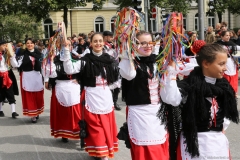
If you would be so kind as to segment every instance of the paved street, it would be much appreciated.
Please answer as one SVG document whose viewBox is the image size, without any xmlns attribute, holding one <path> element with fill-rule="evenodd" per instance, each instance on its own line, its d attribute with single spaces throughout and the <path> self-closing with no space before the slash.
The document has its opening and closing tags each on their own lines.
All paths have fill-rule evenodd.
<svg viewBox="0 0 240 160">
<path fill-rule="evenodd" d="M 3 110 L 6 116 L 0 118 L 0 160 L 93 160 L 83 151 L 81 151 L 79 141 L 71 140 L 67 143 L 62 143 L 60 138 L 55 140 L 50 134 L 50 120 L 49 116 L 50 112 L 50 98 L 51 94 L 50 91 L 45 90 L 44 97 L 45 95 L 45 108 L 44 113 L 40 115 L 40 118 L 36 124 L 31 123 L 30 118 L 26 117 L 22 115 L 21 96 L 16 96 L 17 113 L 21 115 L 16 119 L 11 119 L 11 109 L 8 103 L 3 106 Z M 230 142 L 230 148 L 233 159 L 234 160 L 240 159 L 239 145 L 240 143 L 240 125 L 236 125 L 231 123 L 226 133 L 227 136 Z M 130 160 L 130 151 L 127 149 L 122 141 L 120 141 L 119 146 L 119 152 L 115 154 L 115 160 Z M 119 97 L 119 104 L 124 107 L 122 111 L 115 111 L 118 128 L 125 122 L 125 109 L 124 104 Z M 15 73 L 19 83 L 19 78 L 18 73 Z"/>
</svg>

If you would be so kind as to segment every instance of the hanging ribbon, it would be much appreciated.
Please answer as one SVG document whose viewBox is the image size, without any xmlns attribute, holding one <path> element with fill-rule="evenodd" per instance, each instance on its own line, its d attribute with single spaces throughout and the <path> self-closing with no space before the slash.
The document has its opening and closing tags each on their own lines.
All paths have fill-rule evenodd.
<svg viewBox="0 0 240 160">
<path fill-rule="evenodd" d="M 183 22 L 183 17 L 182 13 L 172 12 L 174 13 L 169 14 L 168 18 L 166 19 L 166 23 L 164 27 L 162 28 L 161 35 L 163 43 L 163 50 L 162 52 L 158 54 L 157 61 L 156 60 L 160 79 L 162 76 L 166 71 L 168 65 L 170 61 L 172 61 L 176 63 L 176 66 L 178 66 L 178 63 L 180 60 L 183 65 L 184 63 L 182 59 L 183 52 L 182 48 L 185 47 L 190 47 L 186 45 L 185 45 L 183 41 L 186 39 L 187 39 L 182 32 Z"/>
<path fill-rule="evenodd" d="M 115 28 L 114 33 L 114 39 L 116 48 L 115 48 L 117 53 L 119 53 L 119 57 L 121 58 L 126 57 L 129 59 L 131 64 L 133 65 L 133 60 L 134 60 L 136 56 L 134 52 L 135 52 L 135 48 L 137 48 L 136 39 L 136 35 L 140 30 L 140 23 L 142 20 L 142 18 L 138 12 L 134 9 L 130 7 L 126 7 L 128 8 L 123 8 L 118 14 L 114 24 Z"/>
</svg>

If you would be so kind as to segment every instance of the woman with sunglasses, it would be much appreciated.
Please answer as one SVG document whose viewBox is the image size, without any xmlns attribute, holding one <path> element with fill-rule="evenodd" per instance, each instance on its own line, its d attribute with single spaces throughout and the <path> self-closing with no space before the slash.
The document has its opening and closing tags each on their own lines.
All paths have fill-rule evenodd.
<svg viewBox="0 0 240 160">
<path fill-rule="evenodd" d="M 130 139 L 131 151 L 132 160 L 137 160 L 156 159 L 167 160 L 169 159 L 168 146 L 168 136 L 167 132 L 159 119 L 156 116 L 160 105 L 159 82 L 157 74 L 157 67 L 155 63 L 156 61 L 156 56 L 153 52 L 154 44 L 150 33 L 144 31 L 140 31 L 136 36 L 138 43 L 138 47 L 136 48 L 135 55 L 137 55 L 134 62 L 134 67 L 131 66 L 129 59 L 123 57 L 119 65 L 120 71 L 122 78 L 122 97 L 128 107 L 127 108 L 127 122 L 129 135 Z"/>
</svg>

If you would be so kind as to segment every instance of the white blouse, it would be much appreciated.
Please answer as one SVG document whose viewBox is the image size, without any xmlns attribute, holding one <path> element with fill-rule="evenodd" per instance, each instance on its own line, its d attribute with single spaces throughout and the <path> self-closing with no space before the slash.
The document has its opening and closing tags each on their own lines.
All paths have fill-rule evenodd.
<svg viewBox="0 0 240 160">
<path fill-rule="evenodd" d="M 85 96 L 86 102 L 85 106 L 88 111 L 92 113 L 99 114 L 106 114 L 112 112 L 113 108 L 113 101 L 111 92 L 109 86 L 107 85 L 107 81 L 100 76 L 97 76 L 96 79 L 96 87 L 85 87 L 86 92 Z M 70 56 L 70 54 L 66 54 L 66 52 L 63 57 L 62 57 L 64 69 L 67 74 L 72 74 L 79 73 L 81 68 L 81 60 L 78 61 L 74 63 L 72 63 Z"/>
</svg>

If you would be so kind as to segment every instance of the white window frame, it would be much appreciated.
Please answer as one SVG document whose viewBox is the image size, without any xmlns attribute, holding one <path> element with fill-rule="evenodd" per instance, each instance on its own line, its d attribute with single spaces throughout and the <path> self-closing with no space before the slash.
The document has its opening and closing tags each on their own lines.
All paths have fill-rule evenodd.
<svg viewBox="0 0 240 160">
<path fill-rule="evenodd" d="M 156 23 L 157 23 L 155 18 L 150 18 L 151 26 L 151 31 L 153 32 L 157 32 L 157 30 Z M 155 26 L 155 30 L 153 30 L 153 26 Z"/>
<path fill-rule="evenodd" d="M 98 24 L 98 26 L 99 32 L 103 32 L 105 29 L 105 21 L 104 17 L 100 16 L 97 16 L 94 20 L 94 31 L 97 32 L 96 27 L 97 24 Z M 97 18 L 102 18 L 103 22 L 102 20 L 102 23 L 98 22 L 100 23 L 97 23 L 96 22 Z M 103 31 L 100 31 L 100 25 L 103 24 Z"/>
<path fill-rule="evenodd" d="M 49 39 L 51 35 L 50 34 L 50 26 L 54 27 L 53 26 L 53 20 L 50 18 L 48 18 L 44 20 L 43 22 L 44 32 L 45 34 L 44 35 L 45 39 Z M 46 20 L 48 20 L 48 19 L 52 21 L 52 23 L 45 23 Z M 45 26 L 47 26 L 47 33 L 48 37 L 46 37 Z"/>
<path fill-rule="evenodd" d="M 114 30 L 112 30 L 112 24 L 114 24 L 114 20 L 115 21 L 117 17 L 116 16 L 112 16 L 112 18 L 110 20 L 110 28 L 111 32 L 114 32 Z M 112 20 L 113 20 L 113 21 L 112 22 Z"/>
<path fill-rule="evenodd" d="M 186 22 L 185 27 L 186 32 L 188 30 L 187 21 L 187 17 L 183 17 L 183 28 L 184 26 L 184 20 Z"/>
<path fill-rule="evenodd" d="M 210 16 L 208 17 L 208 26 L 212 26 L 213 28 L 215 28 L 215 17 L 214 16 Z M 210 23 L 209 23 L 209 20 L 210 20 Z M 210 24 L 210 23 L 212 23 Z"/>
<path fill-rule="evenodd" d="M 194 30 L 197 31 L 199 30 L 199 17 L 195 15 L 198 15 L 196 14 L 195 13 L 194 20 Z M 197 24 L 196 25 L 196 23 L 197 23 Z"/>
</svg>

